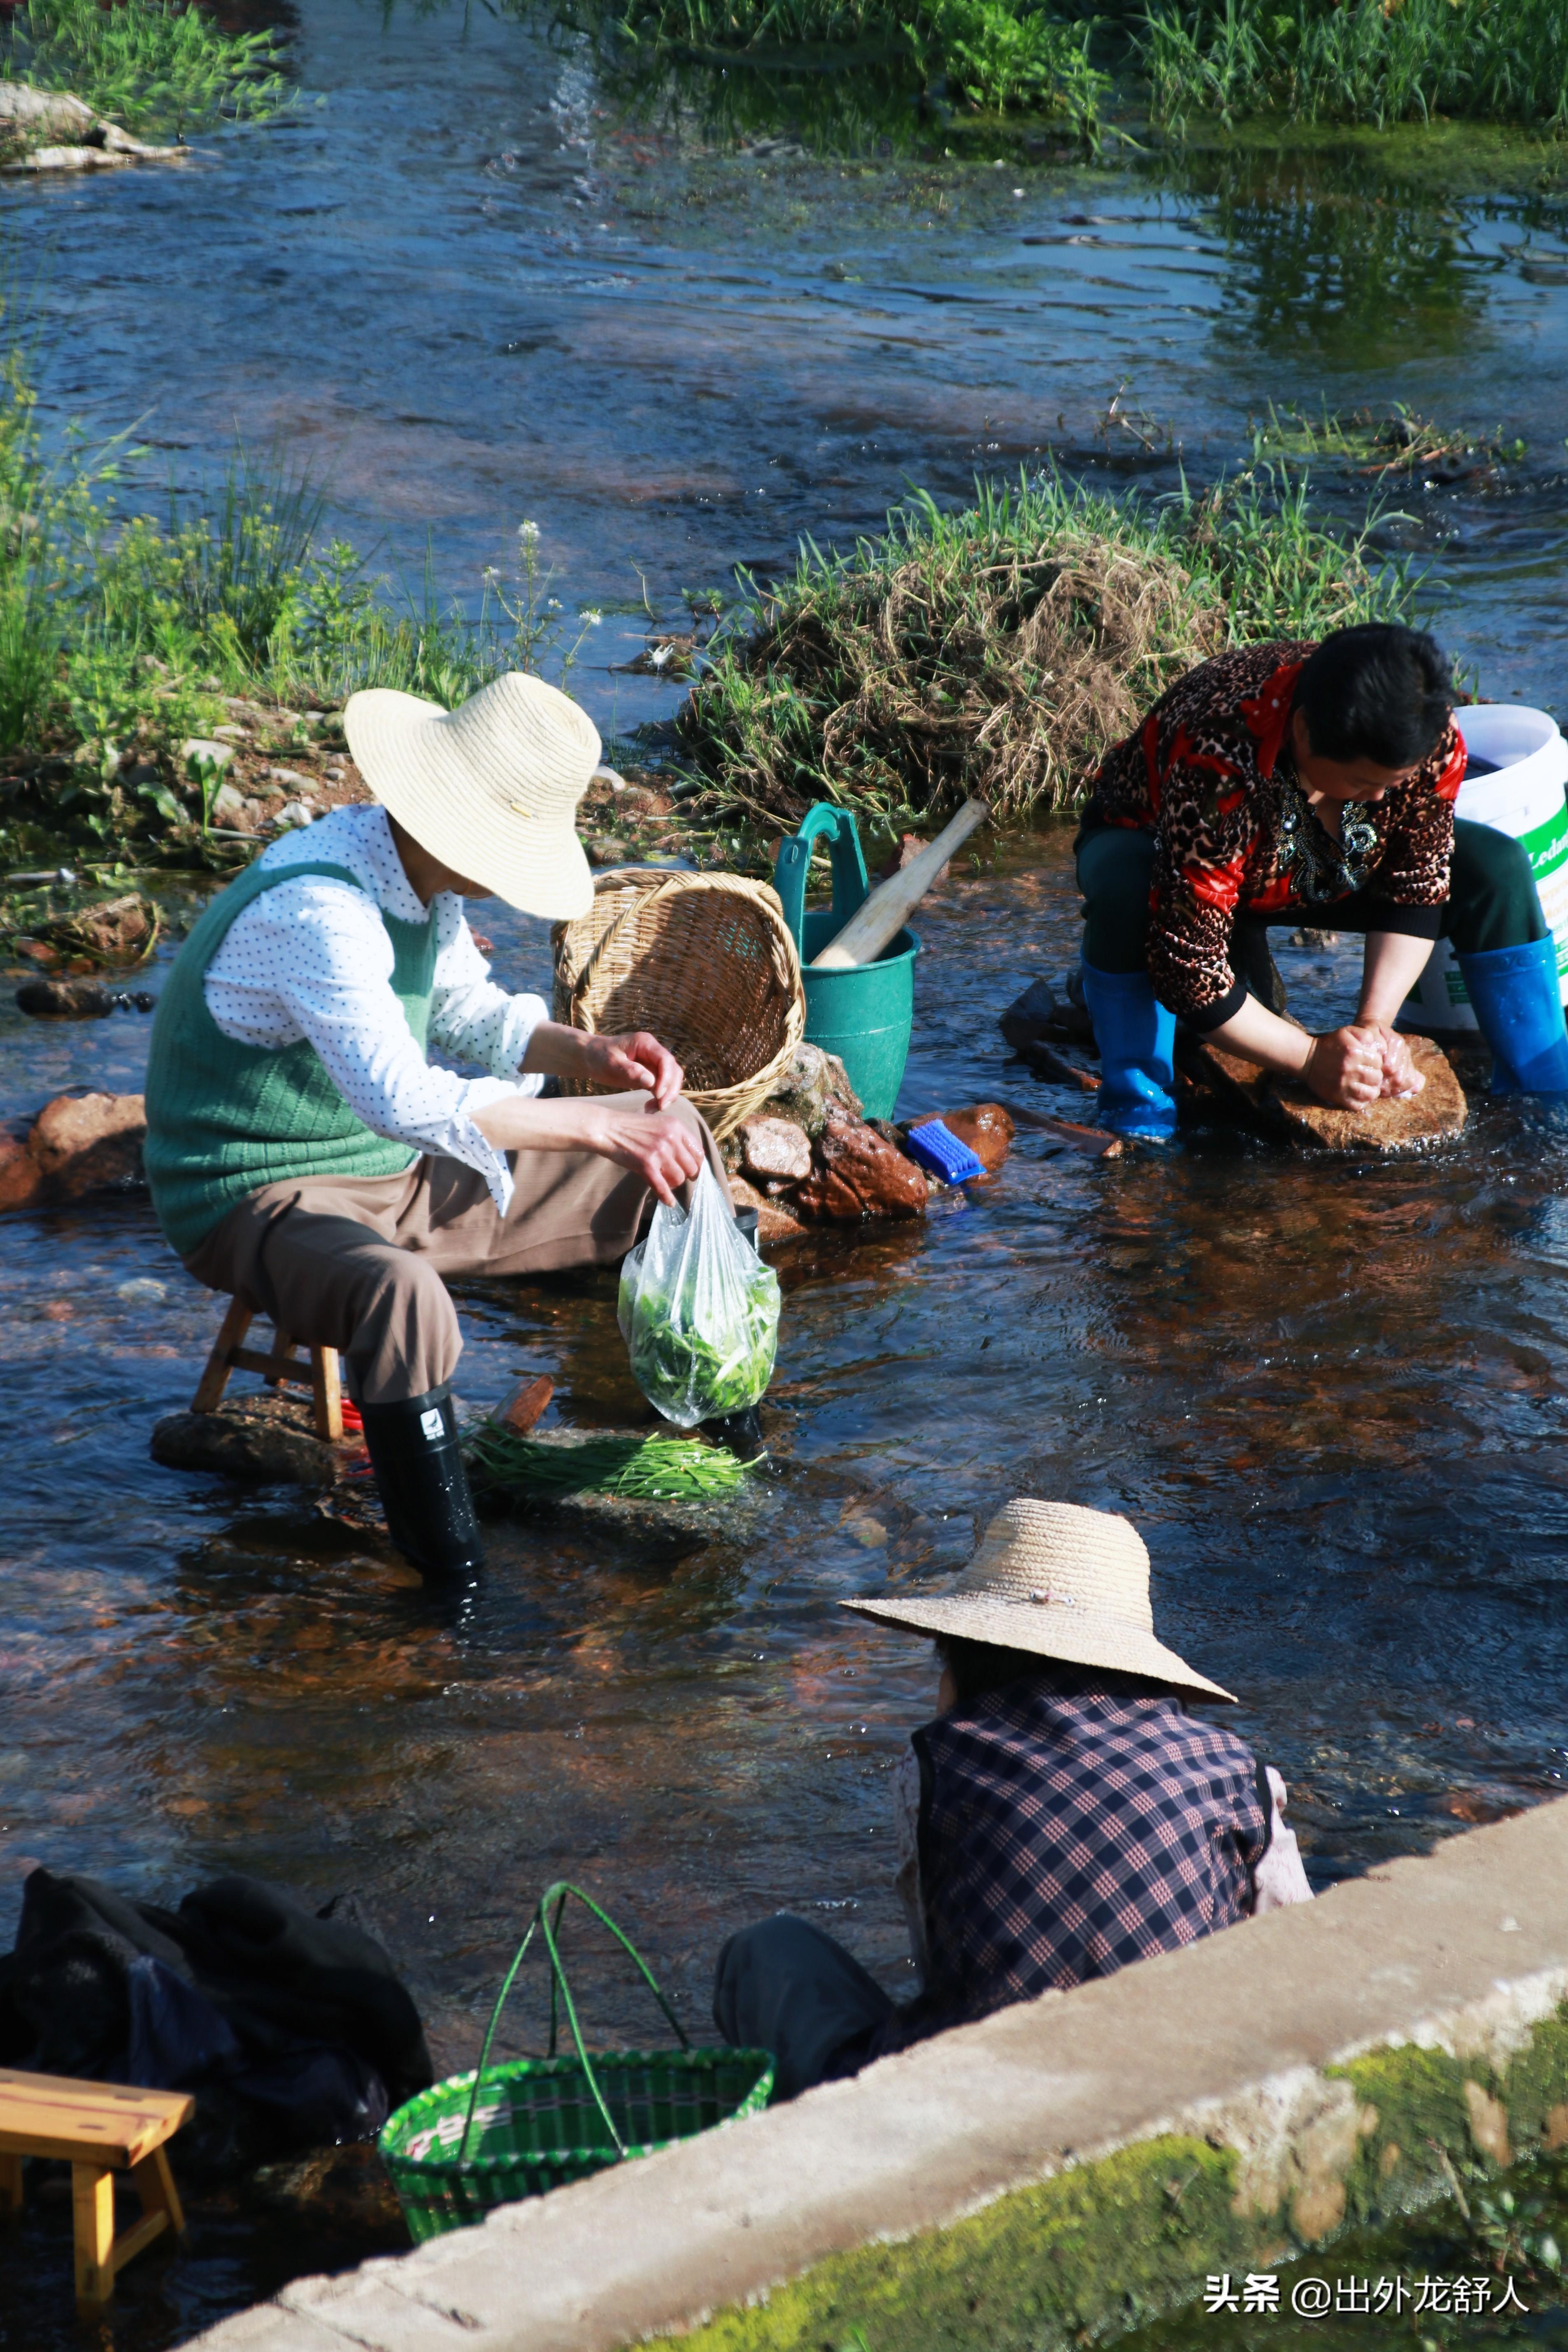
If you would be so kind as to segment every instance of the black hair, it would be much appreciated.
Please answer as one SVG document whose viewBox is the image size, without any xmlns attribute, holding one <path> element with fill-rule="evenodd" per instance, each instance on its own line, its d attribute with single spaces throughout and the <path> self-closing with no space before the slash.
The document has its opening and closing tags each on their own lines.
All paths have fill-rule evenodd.
<svg viewBox="0 0 1568 2352">
<path fill-rule="evenodd" d="M 952 1676 L 960 1707 L 968 1707 L 988 1694 L 1021 1681 L 1047 1682 L 1066 1694 L 1082 1687 L 1085 1681 L 1137 1696 L 1166 1687 L 1144 1677 L 1049 1658 L 1037 1654 L 944 1634 L 935 1636 L 936 1652 Z"/>
<path fill-rule="evenodd" d="M 1304 663 L 1292 697 L 1292 710 L 1302 713 L 1313 753 L 1342 763 L 1362 758 L 1388 770 L 1402 770 L 1417 765 L 1436 749 L 1448 726 L 1455 697 L 1450 666 L 1432 635 L 1393 624 L 1364 624 L 1326 635 Z"/>
</svg>

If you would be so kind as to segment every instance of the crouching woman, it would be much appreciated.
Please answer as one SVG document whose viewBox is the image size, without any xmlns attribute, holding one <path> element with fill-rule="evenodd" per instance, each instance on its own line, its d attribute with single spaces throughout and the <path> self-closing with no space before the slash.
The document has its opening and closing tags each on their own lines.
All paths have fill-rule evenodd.
<svg viewBox="0 0 1568 2352">
<path fill-rule="evenodd" d="M 1422 1086 L 1393 1023 L 1440 938 L 1449 940 L 1494 1064 L 1493 1092 L 1561 1093 L 1568 1088 L 1568 1052 L 1554 949 L 1522 843 L 1453 814 L 1468 762 L 1448 664 L 1432 637 L 1393 625 L 1362 625 L 1310 643 L 1274 643 L 1230 650 L 1188 671 L 1103 761 L 1091 785 L 1075 853 L 1085 912 L 1082 981 L 1103 1059 L 1097 1120 L 1123 1133 L 1163 1140 L 1176 1127 L 1173 1062 L 1176 1023 L 1261 1068 L 1298 1077 L 1324 1102 L 1356 1110 Z M 1356 1020 L 1317 1036 L 1280 1017 L 1266 928 L 1306 920 L 1366 937 Z"/>
<path fill-rule="evenodd" d="M 853 2074 L 876 2058 L 1049 1990 L 1064 1990 L 1311 1895 L 1293 1833 L 1283 1824 L 1284 1782 L 1233 1735 L 1186 1714 L 1183 1694 L 1226 1701 L 1232 1696 L 1162 1645 L 1153 1632 L 1146 1547 L 1124 1517 L 1066 1504 L 1018 1498 L 993 1519 L 973 1560 L 945 1594 L 846 1601 L 842 1605 L 904 1629 L 934 1635 L 942 1667 L 937 1719 L 915 1733 L 894 1783 L 899 1873 L 921 1991 L 896 2004 L 843 1948 L 810 1923 L 786 1913 L 730 1937 L 719 1957 L 713 2005 L 716 2026 L 731 2044 L 772 2049 L 780 2096 Z"/>
</svg>

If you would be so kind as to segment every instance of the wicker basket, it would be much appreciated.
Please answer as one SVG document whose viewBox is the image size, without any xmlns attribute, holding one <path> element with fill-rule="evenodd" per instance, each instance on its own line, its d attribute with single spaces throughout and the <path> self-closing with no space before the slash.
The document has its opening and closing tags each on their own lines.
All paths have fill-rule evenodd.
<svg viewBox="0 0 1568 2352">
<path fill-rule="evenodd" d="M 706 2130 L 758 2113 L 768 2105 L 774 2081 L 774 2057 L 761 2049 L 694 2048 L 641 1954 L 597 1903 L 567 1882 L 557 1882 L 544 1893 L 500 1989 L 476 2069 L 421 2092 L 388 2118 L 378 2143 L 415 2242 L 479 2221 L 498 2204 L 537 2196 Z M 589 2054 L 556 1940 L 567 1902 L 575 1896 L 631 1957 L 680 2043 L 675 2050 Z M 537 1931 L 542 1931 L 550 1970 L 549 2053 L 489 2066 L 489 2054 L 504 2005 Z M 557 2055 L 558 2016 L 564 2010 L 576 2055 Z"/>
<path fill-rule="evenodd" d="M 720 1139 L 774 1092 L 805 1032 L 805 1001 L 798 953 L 772 887 L 743 877 L 647 868 L 620 868 L 598 876 L 593 906 L 584 917 L 554 929 L 554 1018 L 593 1034 L 648 1030 L 677 1055 L 686 1073 L 685 1094 Z M 572 1092 L 591 1091 L 578 1082 L 562 1082 Z"/>
</svg>

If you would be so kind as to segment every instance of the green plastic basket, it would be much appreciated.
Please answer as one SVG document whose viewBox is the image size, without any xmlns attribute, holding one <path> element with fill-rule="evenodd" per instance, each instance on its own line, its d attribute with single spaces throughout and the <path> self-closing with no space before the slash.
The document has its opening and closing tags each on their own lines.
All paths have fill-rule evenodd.
<svg viewBox="0 0 1568 2352">
<path fill-rule="evenodd" d="M 580 1889 L 561 1881 L 546 1889 L 501 1987 L 476 2069 L 446 2080 L 413 2098 L 389 2118 L 378 2141 L 414 2242 L 479 2221 L 496 2206 L 537 2195 L 765 2108 L 773 2086 L 774 2059 L 765 2050 L 693 2048 L 643 1958 L 601 1908 Z M 636 1965 L 680 2042 L 678 2051 L 601 2053 L 589 2057 L 555 1938 L 566 1902 L 573 1895 L 609 1929 Z M 545 2058 L 486 2064 L 502 2010 L 536 1930 L 542 1930 L 551 1971 L 549 2053 Z M 570 2027 L 577 2055 L 557 2056 L 558 1996 Z"/>
</svg>

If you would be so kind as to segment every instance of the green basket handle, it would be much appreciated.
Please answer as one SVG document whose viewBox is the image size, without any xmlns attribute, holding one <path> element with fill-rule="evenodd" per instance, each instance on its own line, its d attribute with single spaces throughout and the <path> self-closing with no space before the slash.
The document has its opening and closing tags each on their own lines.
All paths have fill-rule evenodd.
<svg viewBox="0 0 1568 2352">
<path fill-rule="evenodd" d="M 601 2116 L 621 2158 L 627 2151 L 610 2113 L 582 2038 L 576 2010 L 556 1941 L 567 1899 L 574 1895 L 612 1935 L 634 1962 L 685 2051 L 691 2048 L 689 2038 L 640 1953 L 602 1908 L 582 1890 L 568 1882 L 557 1882 L 545 1890 L 505 1979 L 494 2008 L 476 2072 L 457 2159 L 460 2165 L 467 2164 L 469 2141 L 482 2081 L 502 2010 L 536 1931 L 542 1929 L 550 1966 L 550 2026 L 548 2056 L 556 2056 L 558 2034 L 558 1994 L 564 2007 L 580 2063 Z M 552 1902 L 556 1906 L 553 1925 L 548 1914 Z"/>
<path fill-rule="evenodd" d="M 809 812 L 794 838 L 782 841 L 775 862 L 774 887 L 782 904 L 785 919 L 804 964 L 804 903 L 814 841 L 824 836 L 830 844 L 832 871 L 832 908 L 838 929 L 855 913 L 870 894 L 869 879 L 853 812 L 830 803 L 815 803 Z"/>
</svg>

